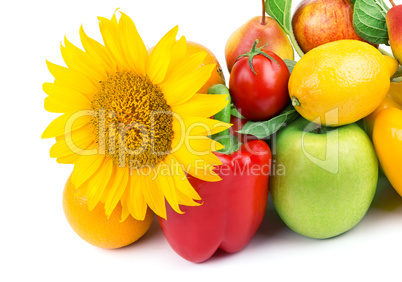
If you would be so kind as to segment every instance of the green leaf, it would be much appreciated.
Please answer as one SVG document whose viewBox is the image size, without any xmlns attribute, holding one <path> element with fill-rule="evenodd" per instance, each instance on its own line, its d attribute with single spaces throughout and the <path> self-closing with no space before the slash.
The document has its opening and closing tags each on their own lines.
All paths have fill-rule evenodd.
<svg viewBox="0 0 402 282">
<path fill-rule="evenodd" d="M 236 107 L 235 107 L 233 103 L 231 106 L 231 115 L 238 118 L 245 119 L 238 111 Z"/>
<path fill-rule="evenodd" d="M 353 25 L 356 32 L 360 37 L 369 42 L 373 44 L 384 44 L 389 45 L 388 30 L 386 24 L 386 15 L 389 9 L 382 0 L 356 0 L 354 6 L 353 21 Z"/>
<path fill-rule="evenodd" d="M 291 19 L 291 10 L 292 0 L 266 0 L 265 5 L 266 13 L 277 21 L 278 23 L 287 34 L 289 34 L 292 32 Z"/>
<path fill-rule="evenodd" d="M 292 60 L 286 59 L 284 59 L 284 61 L 287 66 L 289 70 L 290 75 L 291 74 L 293 70 L 293 69 L 297 62 Z"/>
<path fill-rule="evenodd" d="M 260 139 L 263 139 L 273 134 L 292 121 L 296 119 L 299 115 L 292 105 L 290 104 L 277 116 L 267 121 L 257 122 L 248 121 L 238 133 L 245 134 L 250 134 L 255 136 Z"/>
<path fill-rule="evenodd" d="M 349 0 L 354 4 L 356 1 L 357 0 Z"/>
<path fill-rule="evenodd" d="M 391 77 L 391 81 L 396 82 L 402 81 L 402 66 L 400 66 L 396 73 Z"/>
<path fill-rule="evenodd" d="M 292 0 L 265 0 L 265 7 L 266 13 L 274 19 L 275 19 L 277 23 L 281 26 L 284 31 L 288 36 L 295 50 L 301 58 L 304 54 L 297 42 L 297 41 L 293 32 L 292 25 L 291 20 L 292 22 L 291 8 L 292 4 Z"/>
<path fill-rule="evenodd" d="M 243 143 L 239 141 L 237 137 L 236 137 L 231 134 L 230 134 L 223 136 L 219 136 L 213 139 L 221 144 L 224 143 L 226 144 L 225 148 L 222 149 L 218 151 L 220 153 L 227 154 L 227 155 L 232 153 L 238 151 L 240 147 L 242 144 Z"/>
</svg>

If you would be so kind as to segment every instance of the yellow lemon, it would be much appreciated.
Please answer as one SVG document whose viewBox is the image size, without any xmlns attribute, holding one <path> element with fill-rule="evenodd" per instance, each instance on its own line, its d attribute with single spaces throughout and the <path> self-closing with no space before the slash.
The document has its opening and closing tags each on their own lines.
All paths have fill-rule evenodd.
<svg viewBox="0 0 402 282">
<path fill-rule="evenodd" d="M 310 51 L 295 65 L 289 81 L 289 94 L 296 109 L 303 117 L 311 121 L 328 126 L 337 126 L 352 123 L 368 115 L 376 109 L 384 99 L 390 87 L 390 78 L 397 69 L 396 60 L 384 56 L 375 48 L 367 43 L 355 40 L 341 40 L 322 45 Z"/>
</svg>

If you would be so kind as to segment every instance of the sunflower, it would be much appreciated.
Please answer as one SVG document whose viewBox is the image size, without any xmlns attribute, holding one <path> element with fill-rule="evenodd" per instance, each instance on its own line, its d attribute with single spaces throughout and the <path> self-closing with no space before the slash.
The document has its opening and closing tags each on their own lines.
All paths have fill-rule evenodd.
<svg viewBox="0 0 402 282">
<path fill-rule="evenodd" d="M 147 50 L 132 20 L 125 14 L 119 11 L 119 18 L 114 14 L 111 19 L 99 17 L 99 26 L 104 45 L 89 37 L 80 26 L 80 37 L 83 50 L 75 46 L 65 38 L 60 50 L 67 68 L 46 61 L 49 71 L 54 77 L 54 83 L 43 83 L 43 89 L 47 96 L 44 103 L 46 111 L 62 114 L 50 123 L 43 133 L 42 138 L 55 138 L 56 142 L 50 149 L 50 156 L 59 163 L 74 164 L 71 180 L 79 195 L 85 195 L 90 211 L 100 202 L 104 203 L 106 216 L 110 216 L 119 201 L 122 206 L 122 221 L 130 214 L 136 219 L 143 220 L 148 206 L 159 216 L 166 218 L 165 201 L 178 213 L 182 213 L 179 205 L 194 206 L 199 205 L 199 196 L 187 179 L 188 174 L 206 181 L 219 181 L 220 177 L 212 170 L 222 163 L 212 152 L 222 149 L 223 145 L 207 137 L 226 129 L 231 125 L 209 118 L 227 106 L 226 95 L 210 95 L 196 93 L 210 76 L 215 65 L 200 66 L 207 53 L 201 52 L 187 57 L 185 36 L 176 41 L 178 26 L 167 32 L 151 51 Z"/>
</svg>

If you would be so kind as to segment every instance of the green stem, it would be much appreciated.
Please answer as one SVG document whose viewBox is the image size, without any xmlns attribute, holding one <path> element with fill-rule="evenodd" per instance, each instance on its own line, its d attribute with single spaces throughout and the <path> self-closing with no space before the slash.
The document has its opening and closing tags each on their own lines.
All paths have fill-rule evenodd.
<svg viewBox="0 0 402 282">
<path fill-rule="evenodd" d="M 394 58 L 393 54 L 390 53 L 381 48 L 378 49 L 383 55 L 388 56 L 392 58 Z"/>
<path fill-rule="evenodd" d="M 400 66 L 396 73 L 391 77 L 391 81 L 402 81 L 401 78 L 402 80 L 402 66 Z"/>
<path fill-rule="evenodd" d="M 304 57 L 304 53 L 301 49 L 298 43 L 297 42 L 297 41 L 294 34 L 293 29 L 291 29 L 288 35 L 289 35 L 290 40 L 295 50 L 300 57 L 300 59 L 303 55 Z"/>
</svg>

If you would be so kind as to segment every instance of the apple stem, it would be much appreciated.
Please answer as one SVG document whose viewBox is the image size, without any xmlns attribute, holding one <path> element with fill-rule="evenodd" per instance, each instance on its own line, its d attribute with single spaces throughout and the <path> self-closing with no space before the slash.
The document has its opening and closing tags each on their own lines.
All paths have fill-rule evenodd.
<svg viewBox="0 0 402 282">
<path fill-rule="evenodd" d="M 321 134 L 321 125 L 317 124 L 316 126 L 316 130 L 317 134 Z"/>
<path fill-rule="evenodd" d="M 266 11 L 265 10 L 265 0 L 262 0 L 262 12 L 261 25 L 266 25 L 265 16 Z"/>
<path fill-rule="evenodd" d="M 396 5 L 393 0 L 389 0 L 392 6 L 395 7 Z"/>
<path fill-rule="evenodd" d="M 377 49 L 381 52 L 380 53 L 386 56 L 388 56 L 392 58 L 394 58 L 394 56 L 390 53 L 381 48 L 379 48 Z"/>
</svg>

